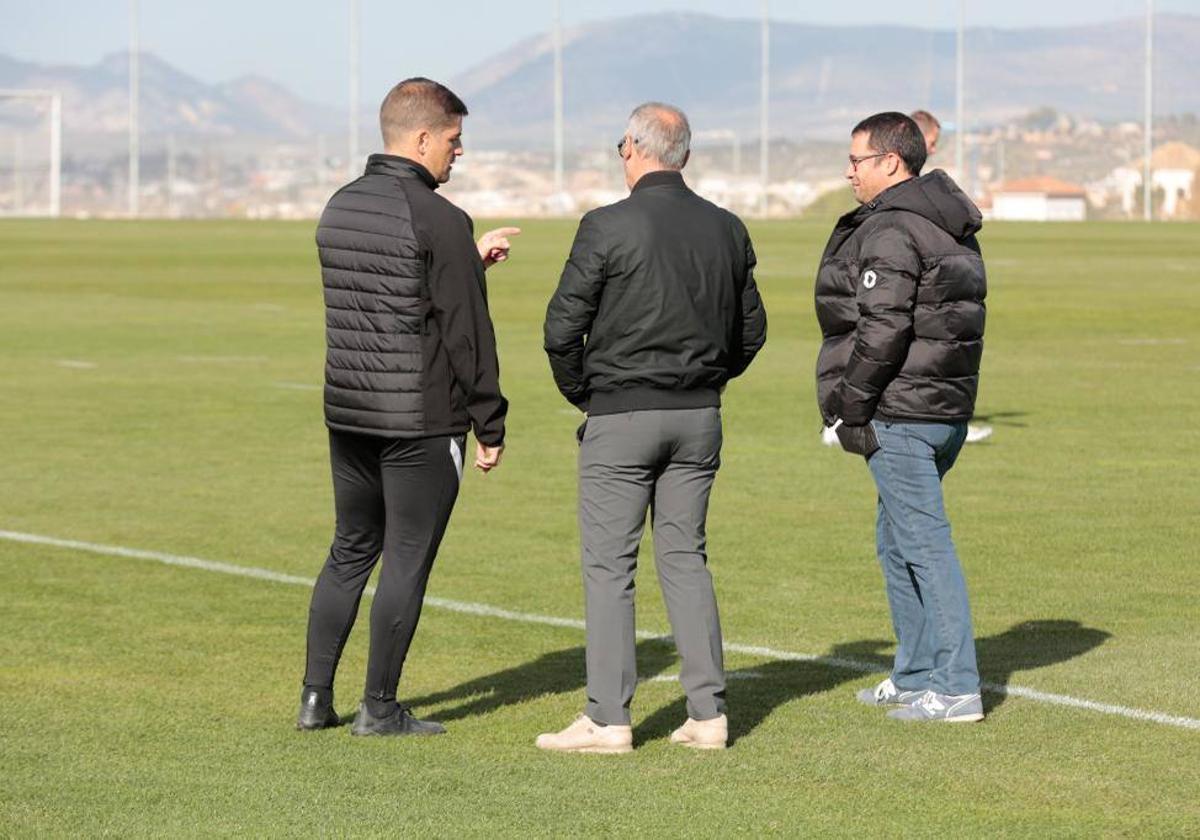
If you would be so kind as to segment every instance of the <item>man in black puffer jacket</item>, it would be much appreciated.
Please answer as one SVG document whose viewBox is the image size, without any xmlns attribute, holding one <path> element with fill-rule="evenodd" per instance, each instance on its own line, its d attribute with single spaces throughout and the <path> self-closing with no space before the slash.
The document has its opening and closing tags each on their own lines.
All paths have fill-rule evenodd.
<svg viewBox="0 0 1200 840">
<path fill-rule="evenodd" d="M 484 269 L 507 257 L 509 228 L 488 232 L 475 244 L 469 216 L 434 192 L 462 153 L 461 133 L 466 107 L 447 87 L 416 77 L 398 84 L 385 99 L 380 114 L 386 153 L 371 155 L 364 174 L 338 191 L 328 202 L 317 231 L 326 310 L 325 420 L 329 430 L 337 526 L 328 558 L 315 586 L 309 613 L 307 663 L 297 728 L 311 730 L 338 724 L 333 708 L 333 678 L 367 581 L 382 553 L 383 566 L 371 610 L 366 689 L 351 732 L 360 735 L 432 734 L 444 731 L 440 724 L 418 720 L 396 702 L 397 681 L 416 627 L 429 574 L 461 482 L 466 432 L 473 431 L 477 441 L 475 466 L 485 473 L 498 465 L 503 448 L 507 403 L 500 391 L 495 338 L 487 307 Z"/>
<path fill-rule="evenodd" d="M 983 718 L 969 601 L 945 512 L 940 481 L 959 455 L 975 405 L 985 320 L 986 273 L 975 234 L 981 227 L 980 211 L 941 169 L 920 177 L 927 151 L 918 125 L 902 113 L 888 112 L 870 117 L 854 127 L 846 176 L 862 206 L 840 218 L 822 256 L 816 287 L 816 308 L 824 339 L 816 366 L 820 413 L 847 451 L 865 456 L 878 489 L 877 546 L 898 643 L 892 675 L 873 689 L 859 692 L 859 700 L 873 706 L 901 706 L 889 715 L 902 720 L 973 721 Z"/>
</svg>

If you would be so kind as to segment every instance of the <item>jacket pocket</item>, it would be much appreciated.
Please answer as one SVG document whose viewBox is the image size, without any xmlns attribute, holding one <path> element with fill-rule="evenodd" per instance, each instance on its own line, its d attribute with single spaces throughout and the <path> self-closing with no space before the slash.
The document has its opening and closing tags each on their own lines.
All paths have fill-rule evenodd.
<svg viewBox="0 0 1200 840">
<path fill-rule="evenodd" d="M 881 448 L 874 428 L 870 423 L 859 426 L 851 426 L 843 423 L 837 427 L 836 433 L 844 451 L 853 454 L 857 454 L 868 458 Z"/>
</svg>

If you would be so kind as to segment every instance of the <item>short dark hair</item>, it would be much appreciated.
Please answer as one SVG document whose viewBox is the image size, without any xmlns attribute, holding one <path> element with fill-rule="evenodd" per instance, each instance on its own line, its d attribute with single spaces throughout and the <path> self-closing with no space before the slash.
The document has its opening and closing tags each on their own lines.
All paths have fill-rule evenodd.
<svg viewBox="0 0 1200 840">
<path fill-rule="evenodd" d="M 468 115 L 468 109 L 461 99 L 444 85 L 423 77 L 414 77 L 405 80 L 394 86 L 384 99 L 380 109 L 380 124 L 385 144 L 399 141 L 402 135 L 418 130 L 441 130 L 447 128 L 456 118 Z"/>
<path fill-rule="evenodd" d="M 872 151 L 882 153 L 895 153 L 903 162 L 910 175 L 918 176 L 927 158 L 925 141 L 919 126 L 911 117 L 899 112 L 882 112 L 869 117 L 857 124 L 851 132 L 852 136 L 862 133 L 867 133 L 869 147 Z"/>
</svg>

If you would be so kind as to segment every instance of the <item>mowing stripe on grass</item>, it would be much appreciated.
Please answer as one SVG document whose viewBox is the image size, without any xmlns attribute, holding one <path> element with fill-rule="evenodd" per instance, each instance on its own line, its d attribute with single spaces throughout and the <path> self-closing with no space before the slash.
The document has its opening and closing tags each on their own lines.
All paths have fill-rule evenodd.
<svg viewBox="0 0 1200 840">
<path fill-rule="evenodd" d="M 155 561 L 163 564 L 196 569 L 292 585 L 311 587 L 314 579 L 264 569 L 199 558 L 4 530 L 0 530 L 0 539 L 14 542 L 55 547 L 117 557 Z M 994 693 L 1180 728 L 1200 730 L 1200 719 L 1105 703 L 1018 686 L 983 683 L 984 690 Z M 455 612 L 520 622 L 579 629 L 586 628 L 582 620 L 519 612 L 483 604 L 428 597 L 424 601 L 432 607 Z M 876 664 L 841 658 L 794 652 L 765 647 L 726 642 L 723 646 L 727 651 L 771 659 L 810 662 L 863 673 L 876 673 L 885 670 Z M 660 633 L 637 631 L 638 638 L 669 638 Z M 373 587 L 367 587 L 366 594 L 373 595 Z"/>
</svg>

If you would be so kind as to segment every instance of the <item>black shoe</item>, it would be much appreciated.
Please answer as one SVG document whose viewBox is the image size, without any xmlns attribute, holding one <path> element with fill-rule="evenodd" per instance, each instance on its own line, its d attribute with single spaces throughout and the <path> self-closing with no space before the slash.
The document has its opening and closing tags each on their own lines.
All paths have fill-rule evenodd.
<svg viewBox="0 0 1200 840">
<path fill-rule="evenodd" d="M 332 700 L 328 703 L 324 703 L 319 692 L 311 689 L 307 689 L 302 692 L 299 714 L 296 725 L 296 730 L 307 731 L 312 731 L 339 726 L 340 720 L 332 706 Z"/>
<path fill-rule="evenodd" d="M 396 705 L 392 713 L 383 717 L 374 717 L 363 702 L 360 706 L 351 730 L 352 735 L 385 735 L 390 736 L 443 734 L 447 731 L 440 723 L 416 719 L 408 708 Z"/>
</svg>

